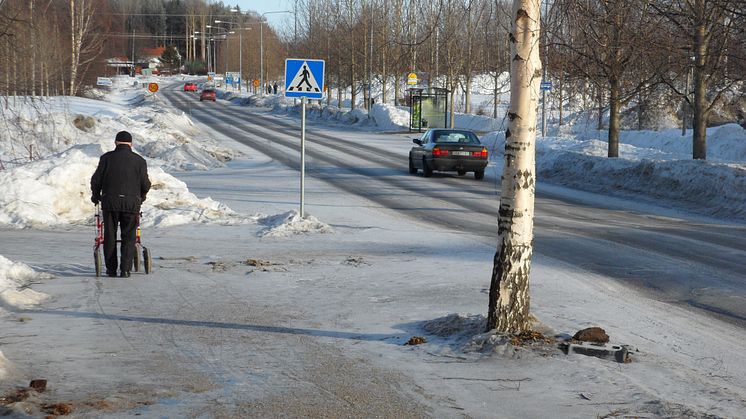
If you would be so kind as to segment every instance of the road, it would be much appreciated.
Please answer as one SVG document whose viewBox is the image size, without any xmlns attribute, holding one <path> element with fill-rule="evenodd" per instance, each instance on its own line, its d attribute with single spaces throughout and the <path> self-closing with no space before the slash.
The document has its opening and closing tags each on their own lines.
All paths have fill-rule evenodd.
<svg viewBox="0 0 746 419">
<path fill-rule="evenodd" d="M 610 277 L 644 291 L 657 299 L 715 315 L 746 327 L 746 231 L 746 226 L 710 221 L 696 221 L 630 210 L 610 204 L 590 204 L 556 188 L 543 188 L 540 180 L 536 200 L 535 231 L 535 252 L 585 270 Z M 374 135 L 348 129 L 308 126 L 306 134 L 306 174 L 407 216 L 415 221 L 472 233 L 491 243 L 495 241 L 497 212 L 500 197 L 494 182 L 500 174 L 488 173 L 484 181 L 438 173 L 432 178 L 408 175 L 407 170 L 407 151 L 411 145 L 403 134 Z M 200 103 L 194 95 L 180 92 L 177 86 L 162 90 L 165 98 L 174 106 L 190 114 L 193 119 L 292 168 L 300 168 L 299 121 L 268 117 L 266 109 L 236 105 L 224 100 Z"/>
</svg>

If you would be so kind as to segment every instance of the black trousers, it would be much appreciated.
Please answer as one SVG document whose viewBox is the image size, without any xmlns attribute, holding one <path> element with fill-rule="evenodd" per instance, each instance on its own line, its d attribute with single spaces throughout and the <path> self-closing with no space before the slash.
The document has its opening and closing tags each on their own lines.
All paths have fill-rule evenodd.
<svg viewBox="0 0 746 419">
<path fill-rule="evenodd" d="M 121 258 L 119 266 L 120 271 L 131 271 L 136 250 L 136 232 L 139 214 L 128 212 L 103 210 L 104 237 L 104 255 L 107 273 L 113 273 L 117 271 L 118 264 L 117 251 L 117 232 L 118 226 L 121 226 Z"/>
</svg>

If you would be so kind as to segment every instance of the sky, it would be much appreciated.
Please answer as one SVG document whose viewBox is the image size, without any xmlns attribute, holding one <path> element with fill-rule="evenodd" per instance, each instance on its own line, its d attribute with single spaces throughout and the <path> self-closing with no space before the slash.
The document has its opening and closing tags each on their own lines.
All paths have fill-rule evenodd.
<svg viewBox="0 0 746 419">
<path fill-rule="evenodd" d="M 243 11 L 253 10 L 261 14 L 267 12 L 285 10 L 293 10 L 294 4 L 293 0 L 224 0 L 224 4 L 233 6 L 238 5 Z M 292 20 L 292 13 L 271 13 L 266 15 L 267 20 L 274 28 L 278 29 L 286 25 L 289 25 Z"/>
<path fill-rule="evenodd" d="M 0 112 L 12 112 L 0 134 L 0 160 L 8 162 L 0 177 L 0 395 L 43 376 L 54 390 L 5 407 L 11 415 L 41 417 L 40 405 L 61 400 L 75 402 L 76 414 L 155 417 L 186 416 L 196 411 L 234 416 L 250 407 L 257 418 L 297 413 L 314 401 L 331 416 L 343 416 L 350 399 L 358 413 L 385 413 L 402 401 L 418 409 L 398 417 L 493 417 L 498 410 L 506 417 L 629 417 L 743 417 L 746 404 L 746 333 L 742 328 L 647 297 L 606 277 L 536 252 L 531 267 L 531 307 L 546 335 L 571 334 L 583 326 L 602 325 L 614 343 L 633 345 L 632 363 L 625 364 L 573 354 L 563 355 L 550 346 L 512 348 L 482 331 L 494 245 L 459 231 L 419 224 L 321 181 L 308 178 L 308 223 L 297 216 L 297 172 L 222 134 L 238 136 L 241 130 L 215 130 L 196 119 L 200 113 L 222 112 L 234 118 L 252 110 L 219 102 L 200 105 L 192 93 L 180 91 L 184 77 L 157 78 L 181 100 L 193 100 L 197 112 L 187 114 L 171 106 L 171 99 L 147 94 L 127 77 L 116 77 L 105 101 L 82 98 L 48 98 L 44 104 L 12 100 Z M 565 138 L 548 137 L 537 142 L 537 164 L 555 168 L 550 173 L 573 170 L 578 184 L 606 187 L 607 194 L 584 198 L 595 207 L 616 207 L 619 190 L 637 190 L 672 208 L 693 200 L 700 209 L 714 199 L 717 210 L 745 214 L 746 191 L 737 180 L 746 177 L 746 130 L 734 124 L 708 129 L 708 161 L 692 162 L 677 129 L 625 132 L 618 159 L 606 159 L 604 142 L 570 133 L 583 127 L 578 122 L 566 128 Z M 147 158 L 153 187 L 143 208 L 143 241 L 156 253 L 154 273 L 140 273 L 125 281 L 103 281 L 92 278 L 92 205 L 87 199 L 87 182 L 102 152 L 111 148 L 113 135 L 122 128 L 134 133 L 136 150 Z M 391 132 L 401 109 L 378 103 L 371 123 L 359 113 L 332 120 L 344 112 L 314 112 L 314 129 L 333 134 L 341 142 L 386 147 L 402 164 L 399 176 L 406 177 L 406 154 L 412 143 Z M 260 136 L 297 122 L 297 107 L 280 95 L 268 95 L 260 101 L 266 123 L 252 127 Z M 39 158 L 29 162 L 14 155 L 11 138 L 26 141 L 30 132 Z M 500 178 L 502 157 L 495 155 L 484 186 Z M 657 209 L 650 218 L 671 236 L 679 234 Z M 94 128 L 84 131 L 73 126 L 74 114 L 94 118 Z M 324 147 L 336 159 L 357 158 L 318 143 L 309 147 Z M 631 268 L 644 275 L 644 258 L 629 259 Z M 641 203 L 629 199 L 618 210 L 638 211 Z M 683 179 L 687 172 L 691 181 L 676 189 L 666 178 Z M 422 345 L 403 345 L 414 334 L 428 338 Z M 712 195 L 696 192 L 720 187 L 729 192 Z M 480 120 L 475 115 L 457 121 L 458 127 Z M 547 225 L 560 225 L 558 215 L 546 215 Z M 725 252 L 726 234 L 721 242 L 706 245 Z M 697 291 L 703 293 L 720 280 L 716 277 Z M 483 137 L 485 144 L 500 141 L 494 133 Z M 581 221 L 589 233 L 596 219 Z M 442 268 L 457 262 L 458 270 Z"/>
</svg>

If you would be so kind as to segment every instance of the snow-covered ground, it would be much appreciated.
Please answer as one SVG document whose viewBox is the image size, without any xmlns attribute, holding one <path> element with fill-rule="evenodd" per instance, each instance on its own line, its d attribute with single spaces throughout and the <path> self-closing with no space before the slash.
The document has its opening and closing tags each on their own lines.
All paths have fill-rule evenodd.
<svg viewBox="0 0 746 419">
<path fill-rule="evenodd" d="M 89 236 L 93 213 L 88 184 L 100 154 L 111 148 L 115 133 L 123 128 L 133 133 L 135 150 L 146 157 L 154 187 L 143 207 L 146 238 L 155 237 L 159 253 L 169 256 L 157 262 L 157 273 L 147 280 L 161 293 L 179 279 L 189 284 L 191 272 L 232 284 L 252 272 L 250 293 L 278 307 L 290 307 L 295 328 L 341 331 L 318 335 L 356 357 L 399 371 L 433 399 L 431 416 L 514 417 L 707 417 L 743 417 L 746 410 L 746 333 L 738 327 L 648 299 L 610 279 L 575 269 L 543 255 L 536 255 L 532 269 L 532 310 L 545 334 L 571 334 L 584 327 L 601 324 L 616 342 L 638 348 L 630 365 L 579 356 L 564 356 L 542 345 L 517 350 L 480 333 L 494 248 L 462 234 L 419 227 L 323 185 L 311 184 L 307 193 L 323 204 L 308 207 L 312 215 L 302 220 L 296 211 L 297 178 L 293 172 L 195 124 L 187 115 L 174 111 L 122 78 L 104 100 L 59 97 L 49 101 L 19 101 L 2 112 L 0 135 L 0 318 L 1 329 L 23 335 L 24 310 L 56 300 L 64 307 L 71 291 L 110 285 L 78 276 L 89 264 L 83 261 L 70 264 L 62 261 L 89 257 L 89 241 L 63 255 L 45 248 L 45 243 L 57 243 L 56 231 L 82 240 Z M 736 222 L 746 218 L 746 131 L 735 124 L 708 130 L 708 162 L 690 160 L 691 140 L 674 130 L 623 133 L 619 159 L 607 159 L 603 132 L 563 130 L 563 134 L 538 140 L 537 165 L 541 180 Z M 404 109 L 376 104 L 371 122 L 364 112 L 319 108 L 309 111 L 313 123 L 352 126 L 367 131 L 402 132 L 410 118 Z M 0 390 L 26 385 L 36 370 L 0 345 Z M 482 131 L 499 174 L 503 141 L 499 120 L 461 115 L 462 126 Z M 93 354 L 104 352 L 105 342 L 86 340 L 89 334 L 58 322 L 68 331 L 63 344 Z M 233 99 L 240 103 L 269 107 L 277 114 L 296 115 L 294 102 L 277 97 Z M 172 399 L 137 412 L 157 417 L 178 408 Z M 413 334 L 427 334 L 428 344 L 401 346 Z M 12 244 L 1 237 L 19 238 L 33 234 L 35 243 Z M 342 331 L 381 338 L 344 339 Z M 238 249 L 225 244 L 224 236 L 242 240 Z M 244 248 L 262 254 L 251 262 L 245 259 Z M 422 243 L 448 243 L 447 247 L 412 244 L 412 234 Z M 458 265 L 457 274 L 442 271 L 443 263 Z M 185 235 L 197 232 L 204 240 L 184 240 Z M 57 372 L 57 376 L 70 377 L 75 371 Z M 296 309 L 299 290 L 304 304 Z"/>
</svg>

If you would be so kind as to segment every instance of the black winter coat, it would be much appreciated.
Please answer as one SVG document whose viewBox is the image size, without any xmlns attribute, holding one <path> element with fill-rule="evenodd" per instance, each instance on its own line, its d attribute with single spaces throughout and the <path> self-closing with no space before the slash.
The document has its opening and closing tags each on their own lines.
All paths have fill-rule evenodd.
<svg viewBox="0 0 746 419">
<path fill-rule="evenodd" d="M 96 170 L 91 179 L 92 199 L 94 203 L 101 202 L 103 210 L 139 213 L 142 202 L 145 200 L 151 185 L 148 177 L 146 161 L 140 156 L 132 151 L 130 145 L 116 145 L 116 149 L 101 156 Z"/>
</svg>

